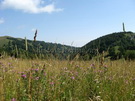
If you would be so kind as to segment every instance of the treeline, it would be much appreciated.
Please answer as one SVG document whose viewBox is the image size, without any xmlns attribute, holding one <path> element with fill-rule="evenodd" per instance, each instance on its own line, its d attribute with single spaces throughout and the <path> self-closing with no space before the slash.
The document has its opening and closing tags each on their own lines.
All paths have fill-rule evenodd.
<svg viewBox="0 0 135 101">
<path fill-rule="evenodd" d="M 0 53 L 3 54 L 17 58 L 28 58 L 35 59 L 33 58 L 48 59 L 52 58 L 63 59 L 68 59 L 72 53 L 76 51 L 77 49 L 77 48 L 64 45 L 59 44 L 47 43 L 43 42 L 45 41 L 34 41 L 36 42 L 29 40 L 27 40 L 27 50 L 26 47 L 26 43 L 24 39 L 8 38 L 10 37 L 6 38 L 9 40 L 7 44 L 3 45 L 1 49 L 0 47 Z"/>
<path fill-rule="evenodd" d="M 81 48 L 79 52 L 78 53 L 81 59 L 86 60 L 92 59 L 94 57 L 98 55 L 100 55 L 104 53 L 107 53 L 103 56 L 106 57 L 107 57 L 114 60 L 123 58 L 128 59 L 135 59 L 135 33 L 131 32 L 121 32 L 117 33 L 113 33 L 99 38 L 90 42 Z"/>
<path fill-rule="evenodd" d="M 10 37 L 6 37 L 7 40 L 8 38 L 8 43 L 2 46 L 2 48 L 0 48 L 0 54 L 7 54 L 8 56 L 12 56 L 18 58 L 29 58 L 36 59 L 34 58 L 47 59 L 53 58 L 62 59 L 74 59 L 89 60 L 98 56 L 104 56 L 104 58 L 109 58 L 113 60 L 124 58 L 127 59 L 135 59 L 135 33 L 131 32 L 117 32 L 119 33 L 114 33 L 106 35 L 99 38 L 90 42 L 84 46 L 80 48 L 77 48 L 69 46 L 59 44 L 47 43 L 43 42 L 45 41 L 35 41 L 35 42 L 30 40 L 20 39 Z"/>
</svg>

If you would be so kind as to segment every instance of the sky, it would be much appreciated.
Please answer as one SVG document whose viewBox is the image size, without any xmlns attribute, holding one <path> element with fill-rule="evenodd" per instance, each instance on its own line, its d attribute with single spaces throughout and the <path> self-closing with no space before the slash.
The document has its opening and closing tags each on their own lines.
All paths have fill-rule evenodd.
<svg viewBox="0 0 135 101">
<path fill-rule="evenodd" d="M 0 0 L 0 36 L 10 36 L 14 37 L 21 38 L 27 37 L 27 39 L 33 40 L 34 34 L 36 29 L 38 30 L 37 39 L 38 40 L 47 42 L 58 43 L 80 47 L 97 38 L 114 32 L 118 32 L 122 31 L 122 24 L 124 21 L 126 31 L 131 31 L 135 32 L 135 0 Z"/>
</svg>

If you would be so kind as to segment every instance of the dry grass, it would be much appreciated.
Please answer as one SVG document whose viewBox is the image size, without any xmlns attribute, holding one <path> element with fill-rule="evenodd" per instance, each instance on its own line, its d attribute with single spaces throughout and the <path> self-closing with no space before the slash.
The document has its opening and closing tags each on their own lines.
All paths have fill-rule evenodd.
<svg viewBox="0 0 135 101">
<path fill-rule="evenodd" d="M 70 61 L 48 60 L 26 60 L 10 58 L 5 58 L 7 59 L 1 59 L 0 62 L 0 101 L 28 101 L 26 100 L 35 101 L 102 101 L 100 100 L 107 101 L 134 101 L 135 97 L 135 62 L 133 61 L 127 61 L 123 60 L 115 61 L 109 61 L 109 60 L 104 62 L 104 65 L 100 66 L 100 62 L 94 60 L 88 61 Z"/>
</svg>

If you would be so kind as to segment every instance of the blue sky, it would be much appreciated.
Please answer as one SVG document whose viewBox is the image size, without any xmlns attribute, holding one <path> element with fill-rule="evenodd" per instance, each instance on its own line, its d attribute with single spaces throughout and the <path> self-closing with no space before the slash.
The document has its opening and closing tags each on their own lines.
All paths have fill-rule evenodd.
<svg viewBox="0 0 135 101">
<path fill-rule="evenodd" d="M 73 44 L 73 46 L 77 46 L 79 47 L 84 45 L 92 40 L 93 40 L 101 36 L 109 34 L 114 32 L 118 32 L 122 31 L 122 22 L 124 22 L 126 27 L 126 30 L 135 32 L 135 0 L 0 0 L 0 36 L 4 36 L 6 35 L 10 36 L 23 38 L 26 37 L 29 39 L 33 40 L 34 32 L 37 28 L 38 29 L 38 33 L 37 40 L 39 40 L 47 42 L 59 43 L 69 45 Z"/>
</svg>

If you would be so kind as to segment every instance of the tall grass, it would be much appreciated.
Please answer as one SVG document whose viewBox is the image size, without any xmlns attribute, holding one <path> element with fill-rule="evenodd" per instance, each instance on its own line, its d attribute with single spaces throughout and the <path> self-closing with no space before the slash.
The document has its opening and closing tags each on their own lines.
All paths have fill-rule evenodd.
<svg viewBox="0 0 135 101">
<path fill-rule="evenodd" d="M 0 101 L 134 101 L 135 97 L 135 62 L 133 61 L 127 61 L 123 60 L 115 61 L 105 61 L 103 65 L 98 61 L 94 60 L 88 61 L 76 61 L 78 60 L 70 61 L 48 60 L 26 60 L 10 58 L 5 58 L 7 59 L 1 59 L 0 62 Z"/>
<path fill-rule="evenodd" d="M 28 48 L 28 44 L 26 36 L 25 38 L 25 49 L 27 52 Z"/>
</svg>

